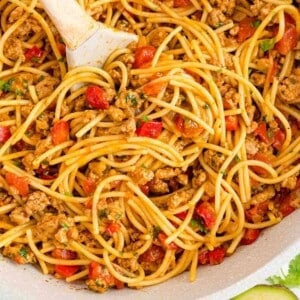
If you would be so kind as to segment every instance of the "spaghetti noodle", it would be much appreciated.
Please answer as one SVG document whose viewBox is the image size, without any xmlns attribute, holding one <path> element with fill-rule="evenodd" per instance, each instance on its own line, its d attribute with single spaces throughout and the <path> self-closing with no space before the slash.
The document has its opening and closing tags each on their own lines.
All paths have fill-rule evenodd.
<svg viewBox="0 0 300 300">
<path fill-rule="evenodd" d="M 140 287 L 158 284 L 187 270 L 191 281 L 195 280 L 198 265 L 219 264 L 240 245 L 249 245 L 257 239 L 261 229 L 274 225 L 300 205 L 300 110 L 300 75 L 299 54 L 300 14 L 295 4 L 288 0 L 275 1 L 263 0 L 253 1 L 187 0 L 154 1 L 150 0 L 83 0 L 78 2 L 93 18 L 117 29 L 133 32 L 139 36 L 139 42 L 111 54 L 102 69 L 82 66 L 67 72 L 64 44 L 55 28 L 37 0 L 1 0 L 0 5 L 2 34 L 0 41 L 0 184 L 0 246 L 3 254 L 20 264 L 31 263 L 39 264 L 44 274 L 52 274 L 69 282 L 83 279 L 91 290 L 102 293 L 111 287 Z M 74 91 L 70 88 L 79 83 L 81 87 Z"/>
</svg>

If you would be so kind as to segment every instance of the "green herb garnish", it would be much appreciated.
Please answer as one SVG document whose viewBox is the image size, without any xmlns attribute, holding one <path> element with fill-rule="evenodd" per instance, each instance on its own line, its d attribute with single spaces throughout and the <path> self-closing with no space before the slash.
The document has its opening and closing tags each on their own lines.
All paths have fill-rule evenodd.
<svg viewBox="0 0 300 300">
<path fill-rule="evenodd" d="M 133 95 L 131 94 L 127 94 L 126 97 L 126 102 L 129 102 L 130 101 L 132 106 L 137 106 L 138 104 L 137 98 Z"/>
<path fill-rule="evenodd" d="M 189 226 L 193 228 L 192 229 L 196 231 L 200 231 L 201 233 L 205 233 L 209 232 L 207 230 L 201 221 L 202 220 L 195 219 L 191 219 Z"/>
<path fill-rule="evenodd" d="M 280 284 L 285 285 L 289 287 L 300 287 L 300 254 L 299 254 L 290 262 L 287 275 L 283 274 L 281 276 L 275 275 L 268 278 L 267 281 L 271 283 L 272 284 Z"/>
<path fill-rule="evenodd" d="M 26 259 L 28 254 L 27 249 L 24 247 L 23 247 L 19 250 L 18 254 L 24 258 Z"/>
<path fill-rule="evenodd" d="M 8 81 L 4 81 L 0 80 L 0 89 L 1 91 L 6 93 L 11 91 L 11 87 L 12 85 L 13 79 L 9 79 Z"/>
<path fill-rule="evenodd" d="M 250 25 L 252 28 L 258 28 L 261 23 L 261 21 L 259 20 L 258 20 L 251 22 Z"/>
<path fill-rule="evenodd" d="M 260 44 L 260 48 L 265 52 L 270 50 L 273 49 L 275 44 L 275 40 L 273 39 L 265 39 L 267 40 L 263 40 Z"/>
<path fill-rule="evenodd" d="M 152 234 L 153 238 L 157 238 L 160 232 L 161 232 L 161 228 L 158 226 L 154 226 L 153 229 Z"/>
<path fill-rule="evenodd" d="M 143 123 L 144 122 L 149 122 L 150 120 L 147 115 L 146 115 L 142 116 Z"/>
<path fill-rule="evenodd" d="M 69 229 L 69 225 L 65 223 L 63 223 L 62 222 L 61 227 L 65 229 Z"/>
</svg>

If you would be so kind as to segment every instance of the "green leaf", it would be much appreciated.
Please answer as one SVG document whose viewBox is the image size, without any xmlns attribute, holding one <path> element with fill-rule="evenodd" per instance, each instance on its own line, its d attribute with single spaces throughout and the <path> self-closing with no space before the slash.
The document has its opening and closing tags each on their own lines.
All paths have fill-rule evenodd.
<svg viewBox="0 0 300 300">
<path fill-rule="evenodd" d="M 273 39 L 265 39 L 267 40 L 263 40 L 260 44 L 260 48 L 265 52 L 270 50 L 273 49 L 275 44 L 275 40 Z"/>
<path fill-rule="evenodd" d="M 65 229 L 69 229 L 69 225 L 65 223 L 63 223 L 62 222 L 61 227 Z"/>
<path fill-rule="evenodd" d="M 251 24 L 251 27 L 256 28 L 258 28 L 261 23 L 261 21 L 260 20 L 256 20 L 256 21 L 251 22 L 250 26 Z"/>
<path fill-rule="evenodd" d="M 281 284 L 290 287 L 300 287 L 300 254 L 298 254 L 290 263 L 287 275 L 283 274 L 282 276 L 275 275 L 268 278 L 267 277 L 267 281 L 273 284 Z"/>
<path fill-rule="evenodd" d="M 11 87 L 13 80 L 14 79 L 9 79 L 8 81 L 4 81 L 0 80 L 0 90 L 6 93 L 11 91 Z"/>
<path fill-rule="evenodd" d="M 196 231 L 200 231 L 201 233 L 205 233 L 209 232 L 207 230 L 201 221 L 202 220 L 195 219 L 191 219 L 189 226 Z"/>
<path fill-rule="evenodd" d="M 135 95 L 129 94 L 127 94 L 126 97 L 126 102 L 129 102 L 130 101 L 132 106 L 136 106 L 138 105 L 138 101 Z"/>
<path fill-rule="evenodd" d="M 150 120 L 147 115 L 146 115 L 142 116 L 143 123 L 144 122 L 149 122 Z"/>
<path fill-rule="evenodd" d="M 24 247 L 23 247 L 19 250 L 18 254 L 19 252 L 19 255 L 26 259 L 28 254 L 27 249 Z"/>
<path fill-rule="evenodd" d="M 154 226 L 153 229 L 152 233 L 153 237 L 153 238 L 157 238 L 160 232 L 161 232 L 161 228 L 158 226 Z"/>
</svg>

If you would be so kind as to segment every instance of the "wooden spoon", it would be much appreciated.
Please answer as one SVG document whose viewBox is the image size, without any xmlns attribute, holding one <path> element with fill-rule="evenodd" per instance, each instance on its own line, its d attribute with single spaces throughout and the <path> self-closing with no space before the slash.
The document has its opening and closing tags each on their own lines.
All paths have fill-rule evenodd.
<svg viewBox="0 0 300 300">
<path fill-rule="evenodd" d="M 130 33 L 115 30 L 108 27 L 101 23 L 96 21 L 83 10 L 76 0 L 40 0 L 45 10 L 58 30 L 66 44 L 66 52 L 68 67 L 71 69 L 80 66 L 92 66 L 101 67 L 112 52 L 117 49 L 125 47 L 132 42 L 136 42 L 139 38 L 135 35 Z"/>
</svg>

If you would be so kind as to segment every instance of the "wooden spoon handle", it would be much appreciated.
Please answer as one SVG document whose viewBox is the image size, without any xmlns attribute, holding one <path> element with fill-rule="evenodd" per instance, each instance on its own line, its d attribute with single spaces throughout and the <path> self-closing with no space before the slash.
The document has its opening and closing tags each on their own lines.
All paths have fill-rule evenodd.
<svg viewBox="0 0 300 300">
<path fill-rule="evenodd" d="M 40 0 L 45 10 L 58 30 L 65 42 L 69 49 L 75 50 L 82 42 L 86 41 L 89 37 L 93 35 L 96 30 L 100 27 L 100 24 L 97 22 L 84 11 L 77 2 L 76 0 Z"/>
</svg>

